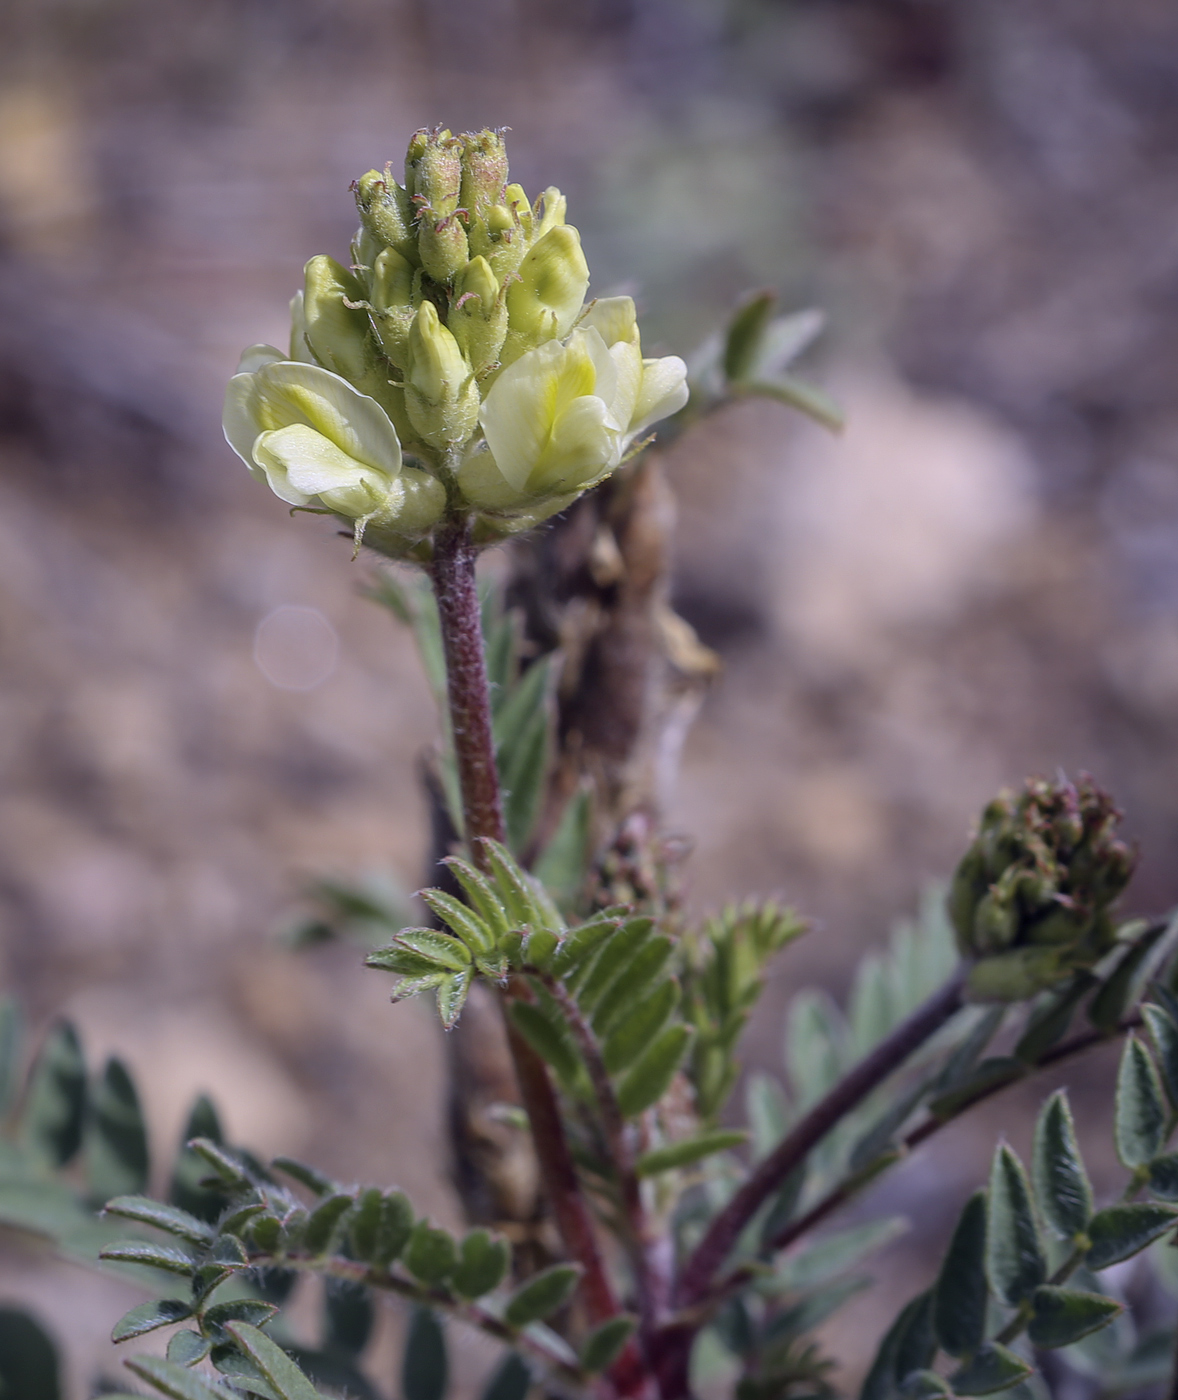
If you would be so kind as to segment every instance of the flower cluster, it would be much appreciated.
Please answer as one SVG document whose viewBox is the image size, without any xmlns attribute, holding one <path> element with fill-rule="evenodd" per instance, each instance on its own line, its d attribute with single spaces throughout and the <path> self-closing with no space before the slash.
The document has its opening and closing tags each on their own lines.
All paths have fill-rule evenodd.
<svg viewBox="0 0 1178 1400">
<path fill-rule="evenodd" d="M 533 203 L 509 177 L 503 137 L 491 131 L 455 136 L 444 130 L 417 133 L 409 145 L 403 186 L 386 170 L 367 172 L 354 186 L 360 220 L 349 268 L 324 255 L 311 258 L 293 302 L 289 355 L 263 344 L 247 349 L 227 391 L 224 421 L 227 440 L 254 474 L 295 507 L 330 513 L 353 523 L 355 537 L 395 557 L 415 551 L 444 517 L 474 516 L 479 537 L 491 539 L 526 528 L 561 509 L 616 468 L 645 430 L 686 403 L 686 368 L 679 358 L 643 359 L 633 301 L 619 296 L 584 303 L 590 277 L 577 230 L 565 223 L 565 198 L 551 187 Z"/>
<path fill-rule="evenodd" d="M 1076 970 L 1093 966 L 1113 947 L 1117 935 L 1110 908 L 1128 883 L 1135 865 L 1135 853 L 1115 835 L 1120 815 L 1110 797 L 1085 776 L 1075 784 L 1033 777 L 1019 794 L 1004 792 L 984 810 L 979 831 L 958 867 L 949 893 L 949 909 L 962 953 L 975 960 L 969 987 L 978 1000 L 1018 1001 L 1063 980 Z"/>
</svg>

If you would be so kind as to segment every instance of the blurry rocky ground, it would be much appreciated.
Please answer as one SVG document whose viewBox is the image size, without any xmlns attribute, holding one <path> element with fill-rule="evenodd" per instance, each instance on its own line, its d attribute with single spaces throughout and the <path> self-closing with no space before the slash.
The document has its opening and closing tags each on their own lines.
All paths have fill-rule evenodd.
<svg viewBox="0 0 1178 1400">
<path fill-rule="evenodd" d="M 851 428 L 836 441 L 767 403 L 729 408 L 668 454 L 680 505 L 677 604 L 726 664 L 688 743 L 670 823 L 694 839 L 688 898 L 700 911 L 744 892 L 782 893 L 815 919 L 818 931 L 787 957 L 755 1025 L 753 1057 L 777 1064 L 782 1005 L 802 979 L 843 991 L 854 959 L 952 865 L 978 806 L 1027 771 L 1086 768 L 1117 793 L 1144 854 L 1134 904 L 1163 909 L 1178 892 L 1178 15 L 1169 0 L 998 0 L 966 7 L 939 0 L 450 0 L 172 0 L 9 0 L 0 19 L 0 754 L 0 975 L 39 1027 L 61 1010 L 78 1018 L 92 1058 L 117 1049 L 142 1082 L 158 1154 L 165 1155 L 198 1088 L 215 1095 L 234 1139 L 311 1158 L 346 1178 L 397 1179 L 443 1221 L 457 1212 L 445 1175 L 444 1045 L 422 1007 L 395 1009 L 350 948 L 290 954 L 276 938 L 307 877 L 381 869 L 418 884 L 426 844 L 415 764 L 434 726 L 408 640 L 357 591 L 365 575 L 323 521 L 295 519 L 247 478 L 219 438 L 219 395 L 244 343 L 283 339 L 285 305 L 308 255 L 347 248 L 351 178 L 397 154 L 417 126 L 508 124 L 517 179 L 568 191 L 599 291 L 633 290 L 644 304 L 648 343 L 684 354 L 742 290 L 775 285 L 785 305 L 824 304 L 833 324 L 809 372 L 843 398 Z M 999 1129 L 1023 1146 L 1034 1088 L 896 1173 L 875 1204 L 919 1215 L 919 1228 L 880 1262 L 889 1284 L 855 1303 L 827 1338 L 852 1381 L 901 1292 L 914 1290 Z M 80 1398 L 96 1368 L 118 1371 L 105 1334 L 134 1295 L 7 1238 L 0 1246 L 0 1298 L 31 1304 L 69 1343 L 70 1394 Z M 1076 1090 L 1100 1112 L 1109 1066 L 1078 1070 Z M 391 1375 L 387 1335 L 372 1368 Z"/>
</svg>

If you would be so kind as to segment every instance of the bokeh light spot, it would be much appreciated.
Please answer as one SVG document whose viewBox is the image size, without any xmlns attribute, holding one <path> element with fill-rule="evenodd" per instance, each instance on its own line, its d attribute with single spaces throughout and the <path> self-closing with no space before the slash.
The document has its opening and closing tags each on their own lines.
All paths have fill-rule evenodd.
<svg viewBox="0 0 1178 1400">
<path fill-rule="evenodd" d="M 336 669 L 339 647 L 337 632 L 326 617 L 317 609 L 299 605 L 281 605 L 270 611 L 258 624 L 254 640 L 254 661 L 271 685 L 284 690 L 305 692 L 316 688 L 328 679 Z"/>
</svg>

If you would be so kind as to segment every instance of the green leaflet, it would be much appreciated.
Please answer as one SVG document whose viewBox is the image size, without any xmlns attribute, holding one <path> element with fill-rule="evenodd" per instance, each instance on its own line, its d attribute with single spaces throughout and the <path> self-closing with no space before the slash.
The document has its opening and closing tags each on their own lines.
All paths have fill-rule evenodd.
<svg viewBox="0 0 1178 1400">
<path fill-rule="evenodd" d="M 960 1358 L 976 1351 L 985 1338 L 988 1289 L 985 1271 L 987 1228 L 987 1205 L 985 1192 L 978 1191 L 967 1202 L 958 1221 L 947 1252 L 942 1263 L 934 1293 L 933 1316 L 935 1331 L 940 1345 L 949 1355 Z"/>
<path fill-rule="evenodd" d="M 523 850 L 531 836 L 540 810 L 550 763 L 551 737 L 551 719 L 545 695 L 541 690 L 537 707 L 516 739 L 510 744 L 503 744 L 499 748 L 505 826 L 509 843 L 514 850 Z M 547 664 L 539 661 L 529 669 L 528 676 L 537 671 L 547 672 Z"/>
<path fill-rule="evenodd" d="M 390 1192 L 383 1198 L 371 1262 L 386 1268 L 400 1256 L 409 1240 L 415 1220 L 412 1204 L 402 1192 Z"/>
<path fill-rule="evenodd" d="M 801 1291 L 811 1289 L 856 1266 L 869 1254 L 906 1232 L 908 1225 L 901 1217 L 892 1217 L 874 1220 L 833 1233 L 819 1240 L 803 1251 L 785 1260 L 774 1273 L 774 1285 Z"/>
<path fill-rule="evenodd" d="M 613 1075 L 619 1074 L 629 1067 L 655 1039 L 671 1017 L 679 999 L 679 985 L 672 979 L 660 983 L 605 1039 L 602 1048 L 602 1058 L 608 1072 Z"/>
<path fill-rule="evenodd" d="M 458 1262 L 451 1280 L 451 1285 L 456 1293 L 468 1299 L 478 1298 L 494 1290 L 506 1276 L 510 1263 L 510 1251 L 506 1241 L 492 1236 L 487 1230 L 477 1229 L 465 1235 L 460 1245 Z"/>
<path fill-rule="evenodd" d="M 70 1023 L 61 1021 L 50 1030 L 31 1069 L 18 1127 L 18 1139 L 39 1159 L 51 1167 L 61 1166 L 71 1160 L 81 1145 L 86 1102 L 86 1073 L 82 1051 L 76 1031 Z"/>
<path fill-rule="evenodd" d="M 445 1282 L 452 1274 L 458 1262 L 458 1252 L 455 1240 L 444 1230 L 431 1226 L 428 1220 L 422 1218 L 413 1228 L 404 1251 L 403 1262 L 414 1276 L 430 1286 L 437 1286 Z"/>
<path fill-rule="evenodd" d="M 1178 1153 L 1171 1153 L 1156 1158 L 1149 1163 L 1149 1179 L 1148 1184 L 1151 1194 L 1165 1201 L 1174 1202 L 1178 1201 Z"/>
<path fill-rule="evenodd" d="M 786 1027 L 785 1056 L 790 1079 L 801 1107 L 807 1107 L 821 1097 L 836 1081 L 842 1069 L 845 1034 L 837 1008 L 826 994 L 809 991 L 797 993 L 790 1004 Z"/>
<path fill-rule="evenodd" d="M 582 1346 L 580 1356 L 582 1368 L 590 1374 L 598 1374 L 606 1370 L 620 1354 L 636 1327 L 636 1319 L 627 1315 L 620 1315 L 606 1321 L 589 1334 Z"/>
<path fill-rule="evenodd" d="M 1016 1306 L 1046 1280 L 1046 1265 L 1033 1210 L 1030 1188 L 1022 1163 L 1012 1150 L 1004 1144 L 996 1150 L 991 1171 L 988 1206 L 987 1251 L 987 1274 L 994 1293 L 1009 1306 Z"/>
<path fill-rule="evenodd" d="M 395 941 L 396 945 L 420 956 L 438 968 L 459 972 L 471 964 L 471 951 L 456 938 L 428 929 L 407 929 L 399 933 Z"/>
<path fill-rule="evenodd" d="M 951 1397 L 952 1393 L 945 1379 L 932 1370 L 925 1369 L 911 1373 L 900 1388 L 900 1393 L 907 1400 L 935 1400 L 940 1396 Z"/>
<path fill-rule="evenodd" d="M 281 1400 L 322 1400 L 317 1390 L 301 1370 L 271 1338 L 246 1322 L 228 1322 L 226 1329 L 257 1368 Z"/>
<path fill-rule="evenodd" d="M 1098 1029 L 1110 1030 L 1118 1023 L 1128 1006 L 1139 971 L 1148 953 L 1166 931 L 1166 924 L 1159 924 L 1148 928 L 1133 941 L 1091 1003 L 1088 1010 L 1089 1019 Z"/>
<path fill-rule="evenodd" d="M 510 1005 L 509 1015 L 513 1024 L 536 1053 L 551 1066 L 565 1085 L 576 1083 L 580 1070 L 580 1060 L 566 1024 L 549 1016 L 536 1004 L 514 1000 Z"/>
<path fill-rule="evenodd" d="M 662 1032 L 622 1079 L 617 1092 L 618 1103 L 623 1114 L 628 1117 L 636 1116 L 657 1102 L 669 1086 L 690 1041 L 690 1032 L 687 1027 L 674 1025 Z"/>
<path fill-rule="evenodd" d="M 597 956 L 588 967 L 583 982 L 577 982 L 577 1000 L 584 1012 L 591 1014 L 614 981 L 630 964 L 637 955 L 642 944 L 652 935 L 653 921 L 645 916 L 626 920 L 599 950 Z"/>
<path fill-rule="evenodd" d="M 616 977 L 598 1002 L 592 1018 L 593 1027 L 598 1036 L 606 1036 L 619 1025 L 631 1008 L 647 994 L 654 983 L 660 978 L 673 950 L 673 941 L 664 934 L 656 934 L 646 940 L 624 969 L 624 974 Z"/>
<path fill-rule="evenodd" d="M 184 1277 L 191 1277 L 196 1263 L 190 1255 L 177 1249 L 138 1241 L 125 1241 L 106 1246 L 99 1253 L 99 1258 L 116 1262 L 132 1263 L 157 1269 Z"/>
<path fill-rule="evenodd" d="M 1125 1044 L 1119 1067 L 1115 1100 L 1115 1138 L 1118 1155 L 1125 1166 L 1131 1169 L 1146 1165 L 1161 1150 L 1166 1134 L 1167 1114 L 1157 1071 L 1146 1049 L 1134 1035 L 1130 1035 Z"/>
<path fill-rule="evenodd" d="M 1123 1311 L 1121 1305 L 1106 1295 L 1043 1285 L 1032 1295 L 1034 1312 L 1028 1327 L 1028 1336 L 1035 1346 L 1048 1349 L 1071 1345 L 1083 1337 L 1104 1327 Z"/>
<path fill-rule="evenodd" d="M 149 1225 L 197 1245 L 211 1245 L 214 1238 L 214 1231 L 212 1227 L 185 1211 L 143 1196 L 118 1196 L 106 1204 L 104 1213 Z"/>
<path fill-rule="evenodd" d="M 497 935 L 484 920 L 453 896 L 441 890 L 431 888 L 420 891 L 419 896 L 435 915 L 449 927 L 455 935 L 463 941 L 470 952 L 475 955 L 492 953 L 498 940 Z"/>
<path fill-rule="evenodd" d="M 309 1215 L 304 1232 L 304 1248 L 313 1255 L 321 1255 L 330 1252 L 338 1229 L 343 1219 L 354 1204 L 353 1196 L 343 1192 L 326 1197 Z"/>
<path fill-rule="evenodd" d="M 1178 1104 L 1178 1028 L 1171 1016 L 1163 1007 L 1146 1002 L 1141 1008 L 1142 1016 L 1151 1040 L 1168 1097 L 1172 1105 Z"/>
<path fill-rule="evenodd" d="M 166 1354 L 168 1360 L 185 1367 L 190 1368 L 208 1356 L 212 1348 L 212 1341 L 195 1331 L 184 1329 L 172 1335 L 167 1345 Z"/>
<path fill-rule="evenodd" d="M 638 1158 L 635 1168 L 639 1177 L 646 1177 L 695 1163 L 715 1153 L 739 1146 L 747 1140 L 747 1135 L 744 1131 L 712 1130 L 648 1152 Z"/>
<path fill-rule="evenodd" d="M 1043 1054 L 1060 1040 L 1066 1032 L 1079 1005 L 1098 982 L 1091 972 L 1081 971 L 1074 974 L 1071 983 L 1060 990 L 1046 994 L 1040 1007 L 1030 1016 L 1014 1050 L 1015 1057 L 1030 1065 L 1035 1064 Z"/>
<path fill-rule="evenodd" d="M 289 1157 L 281 1156 L 272 1159 L 271 1166 L 303 1185 L 314 1195 L 321 1198 L 338 1193 L 339 1188 L 336 1182 L 314 1167 Z"/>
<path fill-rule="evenodd" d="M 512 926 L 503 904 L 491 883 L 483 874 L 467 862 L 457 857 L 448 857 L 440 863 L 446 866 L 465 892 L 472 907 L 497 940 L 508 933 Z"/>
<path fill-rule="evenodd" d="M 544 1319 L 561 1307 L 570 1299 L 578 1284 L 582 1271 L 578 1265 L 558 1264 L 544 1270 L 527 1281 L 512 1295 L 505 1308 L 503 1316 L 508 1325 L 518 1329 Z"/>
<path fill-rule="evenodd" d="M 572 929 L 557 951 L 551 966 L 552 974 L 558 977 L 566 977 L 594 956 L 599 947 L 621 924 L 617 917 L 603 915 Z"/>
<path fill-rule="evenodd" d="M 1089 1223 L 1087 1234 L 1092 1243 L 1084 1262 L 1090 1270 L 1097 1272 L 1134 1255 L 1172 1228 L 1178 1219 L 1178 1209 L 1168 1206 L 1143 1203 L 1137 1203 L 1110 1207 L 1097 1213 Z"/>
<path fill-rule="evenodd" d="M 112 1342 L 117 1343 L 135 1338 L 162 1327 L 172 1325 L 192 1315 L 192 1306 L 183 1300 L 166 1298 L 144 1302 L 125 1314 L 115 1326 L 111 1335 Z"/>
<path fill-rule="evenodd" d="M 326 1351 L 343 1352 L 357 1358 L 368 1342 L 375 1319 L 375 1309 L 371 1291 L 360 1283 L 340 1279 L 325 1280 L 325 1319 L 327 1324 L 325 1346 Z M 309 1365 L 313 1378 L 315 1369 Z"/>
<path fill-rule="evenodd" d="M 17 1002 L 11 998 L 0 998 L 0 1120 L 5 1118 L 15 1101 L 20 1087 L 20 1070 L 23 1036 L 22 1016 Z"/>
<path fill-rule="evenodd" d="M 232 1321 L 246 1322 L 256 1327 L 262 1327 L 277 1314 L 278 1309 L 275 1304 L 252 1298 L 246 1298 L 214 1304 L 206 1308 L 202 1315 L 202 1325 L 212 1332 L 219 1343 L 229 1339 L 224 1334 L 225 1326 Z"/>
<path fill-rule="evenodd" d="M 1036 1123 L 1032 1161 L 1032 1171 L 1037 1202 L 1046 1222 L 1061 1238 L 1072 1239 L 1084 1233 L 1094 1208 L 1093 1194 L 1081 1156 L 1066 1093 L 1061 1089 L 1051 1096 L 1041 1112 Z"/>
<path fill-rule="evenodd" d="M 357 1200 L 356 1207 L 349 1223 L 349 1233 L 354 1257 L 364 1261 L 372 1260 L 375 1252 L 383 1198 L 379 1188 L 370 1187 L 363 1190 Z"/>
<path fill-rule="evenodd" d="M 499 1367 L 491 1374 L 480 1400 L 525 1400 L 532 1383 L 532 1376 L 527 1364 L 517 1352 L 512 1351 L 507 1354 Z"/>
<path fill-rule="evenodd" d="M 199 1375 L 177 1363 L 149 1356 L 138 1356 L 126 1360 L 125 1365 L 136 1375 L 173 1400 L 227 1400 L 227 1392 L 221 1387 L 212 1385 Z"/>
<path fill-rule="evenodd" d="M 113 1195 L 137 1193 L 146 1190 L 149 1171 L 149 1154 L 146 1128 L 133 1082 L 121 1061 L 112 1057 L 107 1062 L 103 1074 L 93 1095 L 84 1134 L 83 1147 L 89 1198 L 98 1207 Z"/>
<path fill-rule="evenodd" d="M 473 969 L 467 969 L 461 972 L 445 975 L 438 984 L 436 993 L 438 1010 L 444 1028 L 450 1029 L 457 1021 L 473 980 Z"/>
<path fill-rule="evenodd" d="M 949 1377 L 948 1383 L 954 1393 L 967 1396 L 979 1396 L 1007 1390 L 1032 1375 L 1032 1368 L 1007 1348 L 997 1343 L 988 1343 L 965 1365 Z"/>
<path fill-rule="evenodd" d="M 574 904 L 585 880 L 590 858 L 590 843 L 592 832 L 592 806 L 590 789 L 582 788 L 568 801 L 552 836 L 533 866 L 536 877 L 564 909 Z"/>
<path fill-rule="evenodd" d="M 889 1400 L 897 1386 L 911 1373 L 929 1368 L 934 1358 L 937 1344 L 933 1328 L 933 1300 L 931 1290 L 914 1297 L 902 1310 L 882 1340 L 873 1363 L 861 1388 L 859 1400 Z"/>
<path fill-rule="evenodd" d="M 448 1385 L 448 1360 L 444 1334 L 441 1326 L 433 1312 L 427 1308 L 419 1308 L 414 1311 L 402 1359 L 401 1386 L 403 1400 L 443 1400 Z"/>
</svg>

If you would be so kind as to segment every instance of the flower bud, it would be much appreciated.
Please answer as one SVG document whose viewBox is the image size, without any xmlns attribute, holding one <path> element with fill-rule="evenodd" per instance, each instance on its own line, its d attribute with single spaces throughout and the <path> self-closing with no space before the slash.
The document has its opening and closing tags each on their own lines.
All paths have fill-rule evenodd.
<svg viewBox="0 0 1178 1400">
<path fill-rule="evenodd" d="M 407 191 L 399 186 L 392 177 L 390 167 L 386 166 L 385 171 L 370 170 L 355 183 L 354 192 L 363 227 L 384 246 L 392 247 L 412 262 L 417 262 L 416 213 Z M 367 259 L 357 258 L 356 262 L 367 262 Z"/>
<path fill-rule="evenodd" d="M 451 332 L 442 325 L 433 302 L 423 301 L 415 317 L 408 336 L 405 392 L 409 417 L 428 445 L 444 449 L 467 440 L 477 425 L 479 396 L 472 372 Z"/>
<path fill-rule="evenodd" d="M 407 338 L 415 315 L 413 300 L 415 271 L 411 264 L 394 249 L 386 248 L 378 255 L 373 269 L 370 299 L 372 324 L 384 351 L 394 365 L 402 368 L 406 359 Z"/>
<path fill-rule="evenodd" d="M 462 174 L 463 140 L 445 130 L 438 132 L 418 132 L 411 143 L 407 163 L 407 183 L 411 178 L 412 200 L 417 209 L 418 250 L 423 268 L 436 282 L 447 283 L 465 264 L 469 257 L 465 230 L 457 214 Z"/>
<path fill-rule="evenodd" d="M 319 363 L 353 382 L 361 381 L 372 364 L 372 353 L 368 343 L 368 318 L 364 310 L 345 304 L 364 301 L 363 289 L 356 277 L 330 257 L 319 255 L 307 261 L 304 271 L 303 317 L 305 338 Z"/>
<path fill-rule="evenodd" d="M 488 207 L 502 204 L 508 173 L 508 163 L 504 141 L 498 131 L 484 130 L 475 134 L 467 134 L 464 139 L 461 164 L 460 205 L 465 208 L 471 221 L 483 218 Z"/>
<path fill-rule="evenodd" d="M 1098 961 L 1112 947 L 1116 934 L 1109 907 L 1126 885 L 1135 863 L 1133 852 L 1114 835 L 1119 816 L 1109 797 L 1084 776 L 1075 784 L 1031 778 L 1020 794 L 1004 793 L 985 809 L 978 834 L 958 866 L 947 902 L 962 953 L 976 961 L 969 980 L 970 994 L 981 1000 L 1013 1000 L 1029 996 Z"/>
<path fill-rule="evenodd" d="M 486 258 L 478 257 L 471 260 L 455 282 L 456 297 L 448 318 L 449 327 L 476 375 L 497 361 L 507 331 L 507 308 L 498 283 Z"/>
<path fill-rule="evenodd" d="M 581 309 L 589 280 L 589 272 L 576 229 L 566 224 L 552 229 L 533 245 L 520 264 L 518 280 L 511 283 L 507 292 L 509 334 L 503 358 L 507 364 L 533 346 L 568 335 Z"/>
</svg>

